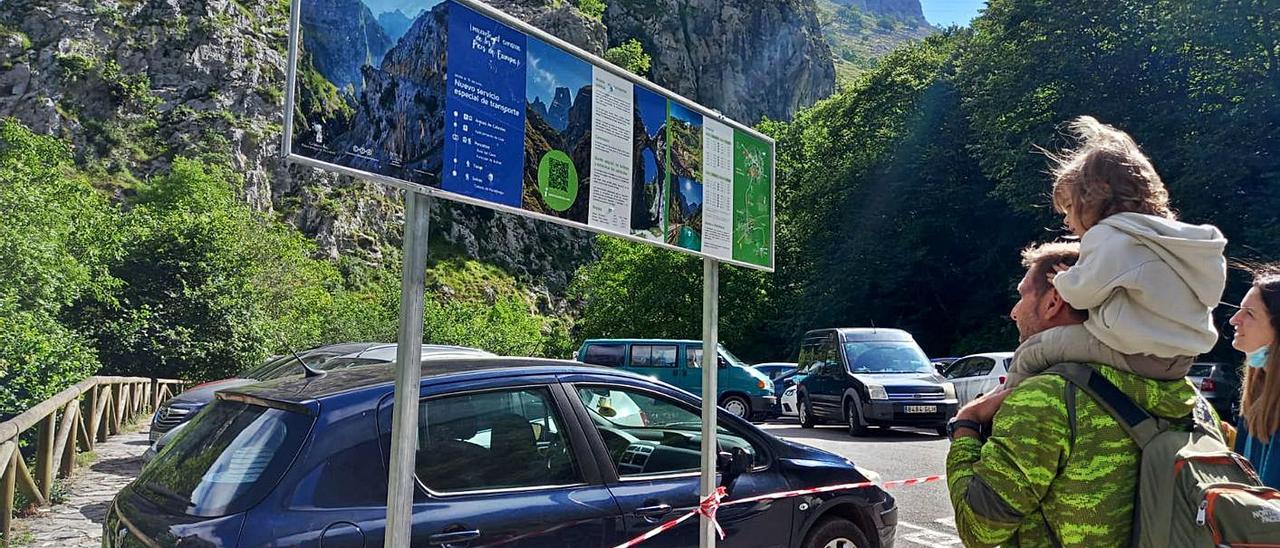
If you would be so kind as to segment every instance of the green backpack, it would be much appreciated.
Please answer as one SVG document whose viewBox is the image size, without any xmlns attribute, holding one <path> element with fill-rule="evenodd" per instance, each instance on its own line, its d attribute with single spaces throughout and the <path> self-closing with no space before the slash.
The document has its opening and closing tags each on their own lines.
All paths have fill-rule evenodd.
<svg viewBox="0 0 1280 548">
<path fill-rule="evenodd" d="M 1172 421 L 1150 415 L 1112 383 L 1089 366 L 1065 362 L 1047 370 L 1068 380 L 1067 402 L 1072 435 L 1075 431 L 1075 390 L 1083 391 L 1111 414 L 1142 450 L 1131 545 L 1140 548 L 1191 547 L 1280 547 L 1280 491 L 1263 486 L 1256 472 L 1246 459 L 1227 446 L 1220 428 L 1204 399 L 1199 397 L 1192 415 L 1181 420 Z"/>
</svg>

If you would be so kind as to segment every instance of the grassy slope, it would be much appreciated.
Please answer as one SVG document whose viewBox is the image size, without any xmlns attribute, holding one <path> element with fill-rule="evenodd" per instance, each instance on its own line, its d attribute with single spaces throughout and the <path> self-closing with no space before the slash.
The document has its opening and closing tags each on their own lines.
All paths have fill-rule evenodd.
<svg viewBox="0 0 1280 548">
<path fill-rule="evenodd" d="M 818 8 L 818 16 L 825 36 L 832 49 L 839 86 L 845 84 L 873 67 L 877 59 L 904 42 L 923 38 L 938 30 L 923 21 L 906 21 L 901 19 L 862 12 L 853 7 L 840 5 L 832 0 L 815 0 Z"/>
</svg>

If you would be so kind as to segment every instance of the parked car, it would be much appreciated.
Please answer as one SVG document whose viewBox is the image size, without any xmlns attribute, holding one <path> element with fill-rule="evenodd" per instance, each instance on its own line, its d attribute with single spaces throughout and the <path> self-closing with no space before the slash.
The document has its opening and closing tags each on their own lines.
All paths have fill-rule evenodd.
<svg viewBox="0 0 1280 548">
<path fill-rule="evenodd" d="M 178 434 L 191 422 L 187 421 L 177 425 L 161 436 L 157 439 L 151 442 L 150 446 L 144 452 L 141 458 L 145 465 L 153 460 L 155 456 L 161 452 L 172 440 Z"/>
<path fill-rule="evenodd" d="M 932 358 L 931 362 L 940 375 L 945 373 L 946 368 L 960 358 L 955 357 L 943 357 L 939 358 Z"/>
<path fill-rule="evenodd" d="M 620 368 L 657 379 L 688 391 L 695 395 L 701 395 L 702 341 L 662 339 L 592 339 L 584 342 L 576 356 L 579 362 Z M 721 345 L 718 350 L 717 404 L 736 416 L 756 420 L 766 418 L 777 402 L 772 381 L 763 373 L 739 360 Z"/>
<path fill-rule="evenodd" d="M 170 430 L 187 421 L 213 400 L 214 393 L 221 390 L 243 386 L 300 373 L 304 370 L 298 361 L 299 357 L 311 368 L 324 371 L 377 363 L 394 362 L 397 344 L 363 342 L 359 343 L 343 343 L 318 347 L 299 352 L 296 357 L 292 354 L 274 357 L 263 364 L 244 371 L 238 377 L 209 382 L 195 386 L 160 404 L 153 415 L 148 441 L 154 442 Z M 482 350 L 467 347 L 423 344 L 422 350 L 423 357 L 439 358 L 469 356 L 493 356 L 493 354 Z"/>
<path fill-rule="evenodd" d="M 1238 414 L 1238 406 L 1242 384 L 1241 364 L 1214 362 L 1195 362 L 1192 366 L 1187 376 L 1199 389 L 1202 396 L 1215 408 L 1222 419 L 1234 424 Z"/>
<path fill-rule="evenodd" d="M 796 362 L 767 362 L 751 366 L 768 376 L 773 383 L 773 394 L 776 398 L 774 404 L 766 415 L 765 419 L 774 419 L 782 415 L 781 398 L 787 387 L 794 384 L 793 378 L 796 372 Z"/>
<path fill-rule="evenodd" d="M 420 390 L 412 529 L 412 546 L 614 546 L 697 507 L 700 459 L 700 402 L 686 391 L 625 371 L 558 360 L 475 358 L 424 361 Z M 376 364 L 337 371 L 318 379 L 295 376 L 218 392 L 213 403 L 112 501 L 104 521 L 104 547 L 202 545 L 231 546 L 380 546 L 384 544 L 394 370 Z M 877 486 L 784 499 L 767 503 L 720 507 L 717 517 L 725 532 L 724 546 L 822 548 L 832 546 L 886 547 L 893 544 L 898 512 L 893 497 Z M 722 409 L 718 416 L 721 474 L 732 499 L 803 487 L 875 480 L 878 476 L 839 456 L 774 437 Z M 698 526 L 694 519 L 653 539 L 654 546 L 698 547 Z"/>
<path fill-rule="evenodd" d="M 1187 379 L 1198 388 L 1200 388 L 1204 379 L 1211 376 L 1215 365 L 1212 363 L 1197 362 L 1192 364 L 1186 376 Z"/>
<path fill-rule="evenodd" d="M 802 340 L 799 357 L 801 379 L 798 383 L 797 408 L 802 427 L 809 428 L 822 422 L 835 421 L 846 423 L 852 436 L 865 435 L 870 426 L 913 426 L 933 429 L 944 436 L 946 424 L 958 408 L 955 387 L 939 375 L 911 335 L 899 329 L 865 328 L 840 328 L 808 331 Z"/>
<path fill-rule="evenodd" d="M 795 371 L 797 364 L 793 362 L 766 362 L 751 366 L 765 374 L 771 380 L 775 381 L 786 374 Z"/>
<path fill-rule="evenodd" d="M 798 401 L 797 397 L 798 385 L 792 384 L 785 389 L 780 399 L 780 415 L 786 417 L 798 417 Z"/>
<path fill-rule="evenodd" d="M 1012 361 L 1013 352 L 997 352 L 969 355 L 957 360 L 947 367 L 943 375 L 946 379 L 953 383 L 961 406 L 983 395 L 999 388 L 1005 384 Z"/>
</svg>

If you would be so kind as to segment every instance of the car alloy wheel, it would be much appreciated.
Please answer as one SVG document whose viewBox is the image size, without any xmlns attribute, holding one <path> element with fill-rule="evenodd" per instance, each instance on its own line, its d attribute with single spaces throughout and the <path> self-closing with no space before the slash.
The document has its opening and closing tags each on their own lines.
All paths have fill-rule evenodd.
<svg viewBox="0 0 1280 548">
<path fill-rule="evenodd" d="M 807 397 L 798 400 L 798 405 L 797 403 L 799 421 L 802 428 L 811 428 L 815 425 L 815 421 L 811 413 L 811 407 Z"/>
<path fill-rule="evenodd" d="M 819 521 L 808 534 L 802 546 L 806 548 L 868 548 L 869 544 L 862 533 L 852 522 L 843 519 L 827 517 Z"/>
<path fill-rule="evenodd" d="M 735 416 L 745 419 L 749 418 L 750 412 L 750 405 L 743 398 L 736 396 L 728 396 L 722 400 L 721 407 Z"/>
</svg>

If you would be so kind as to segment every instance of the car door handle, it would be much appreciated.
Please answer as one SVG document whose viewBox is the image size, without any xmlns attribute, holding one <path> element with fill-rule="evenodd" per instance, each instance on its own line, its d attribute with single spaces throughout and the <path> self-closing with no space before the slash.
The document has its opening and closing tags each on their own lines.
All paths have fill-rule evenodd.
<svg viewBox="0 0 1280 548">
<path fill-rule="evenodd" d="M 648 519 L 658 518 L 668 514 L 673 510 L 673 507 L 667 504 L 659 504 L 651 506 L 641 507 L 634 510 L 634 514 L 640 517 Z"/>
<path fill-rule="evenodd" d="M 478 538 L 481 534 L 479 530 L 459 530 L 448 532 L 435 534 L 428 537 L 428 543 L 432 545 L 447 545 L 457 543 L 466 542 Z"/>
</svg>

